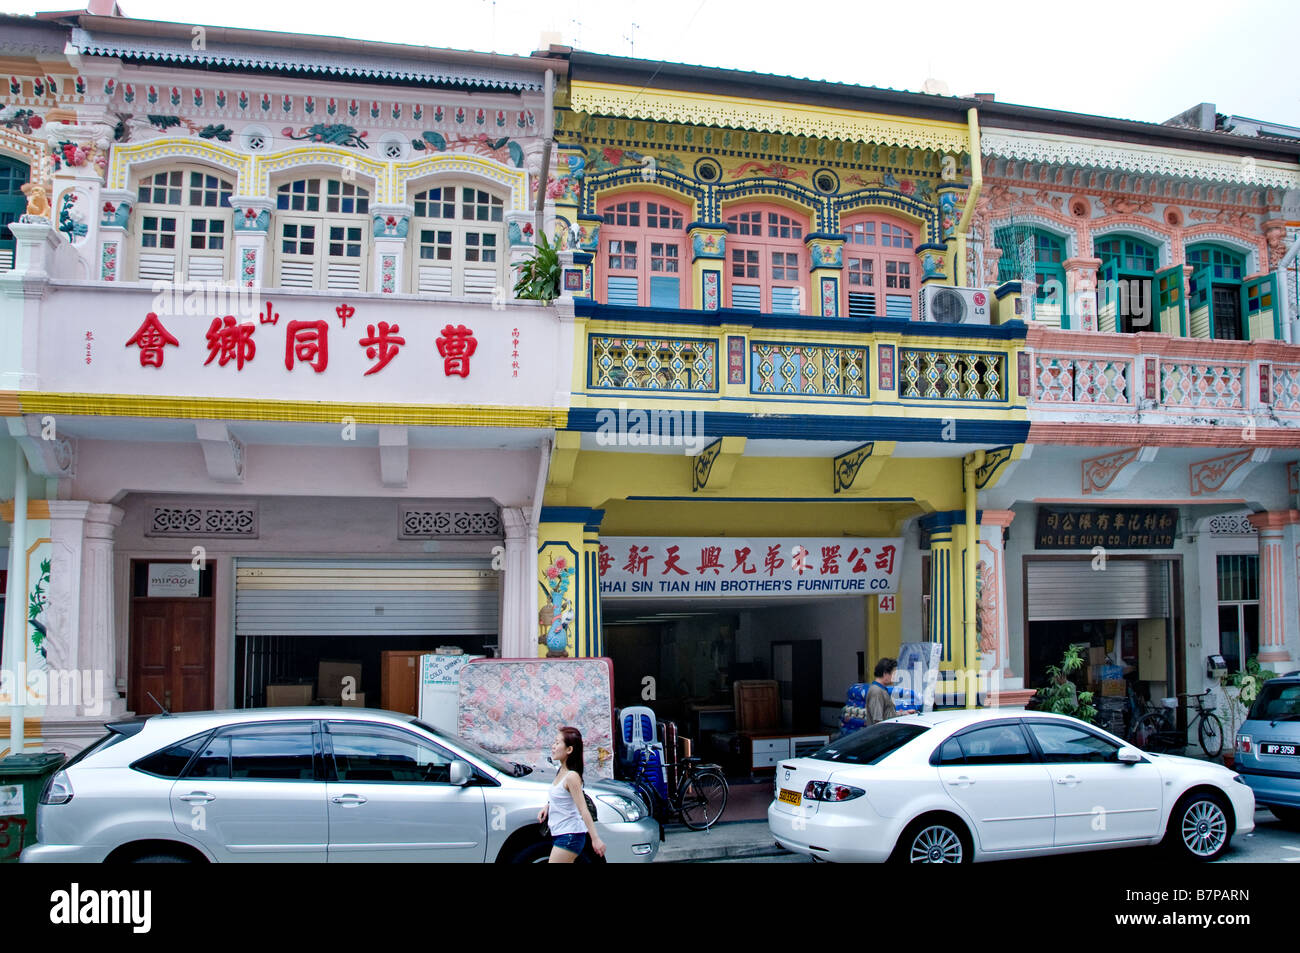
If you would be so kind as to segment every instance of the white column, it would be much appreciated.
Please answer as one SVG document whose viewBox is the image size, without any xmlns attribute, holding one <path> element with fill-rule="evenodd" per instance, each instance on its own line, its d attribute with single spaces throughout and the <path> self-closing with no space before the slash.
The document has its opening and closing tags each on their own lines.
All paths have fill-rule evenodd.
<svg viewBox="0 0 1300 953">
<path fill-rule="evenodd" d="M 537 536 L 524 509 L 503 507 L 501 513 L 505 534 L 505 572 L 502 604 L 500 650 L 504 658 L 524 658 L 537 656 L 536 635 L 538 628 Z"/>
<path fill-rule="evenodd" d="M 44 717 L 48 719 L 109 717 L 122 713 L 125 705 L 117 696 L 114 645 L 113 534 L 125 515 L 117 506 L 80 501 L 53 501 L 49 502 L 52 549 L 47 637 L 46 642 L 51 698 Z M 76 686 L 76 698 L 67 697 L 72 686 Z"/>
</svg>

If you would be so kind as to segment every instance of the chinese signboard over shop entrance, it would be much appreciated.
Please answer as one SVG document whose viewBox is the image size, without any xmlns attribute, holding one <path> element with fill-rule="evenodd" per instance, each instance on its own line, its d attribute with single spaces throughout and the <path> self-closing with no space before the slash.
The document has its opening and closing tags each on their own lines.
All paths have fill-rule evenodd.
<svg viewBox="0 0 1300 953">
<path fill-rule="evenodd" d="M 836 596 L 897 593 L 902 559 L 902 539 L 861 538 L 609 537 L 602 539 L 599 556 L 601 598 L 679 598 L 683 596 L 730 597 L 827 595 Z"/>
<path fill-rule="evenodd" d="M 161 308 L 156 295 L 123 287 L 100 299 L 78 288 L 59 289 L 57 318 L 49 326 L 50 346 L 41 348 L 40 375 L 43 387 L 56 392 L 290 400 L 441 404 L 555 406 L 554 368 L 568 356 L 568 336 L 561 345 L 560 323 L 543 309 L 508 308 L 500 311 L 479 303 L 378 300 L 374 296 L 268 295 L 257 298 L 252 313 L 232 315 L 201 296 L 184 312 Z"/>
<path fill-rule="evenodd" d="M 1090 549 L 1098 545 L 1109 549 L 1169 549 L 1173 546 L 1178 517 L 1177 508 L 1140 507 L 1063 508 L 1040 506 L 1035 546 L 1040 549 Z"/>
</svg>

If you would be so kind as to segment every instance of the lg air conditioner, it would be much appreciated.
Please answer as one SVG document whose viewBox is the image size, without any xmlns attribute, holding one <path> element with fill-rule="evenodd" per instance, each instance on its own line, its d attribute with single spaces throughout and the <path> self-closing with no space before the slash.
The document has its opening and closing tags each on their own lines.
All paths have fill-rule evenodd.
<svg viewBox="0 0 1300 953">
<path fill-rule="evenodd" d="M 982 289 L 931 285 L 922 287 L 920 316 L 922 321 L 946 324 L 991 325 L 991 305 L 989 293 Z"/>
</svg>

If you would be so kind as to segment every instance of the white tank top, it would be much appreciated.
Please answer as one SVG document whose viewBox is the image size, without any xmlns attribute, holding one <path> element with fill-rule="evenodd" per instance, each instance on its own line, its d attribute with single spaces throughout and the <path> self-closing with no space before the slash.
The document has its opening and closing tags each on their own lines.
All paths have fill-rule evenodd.
<svg viewBox="0 0 1300 953">
<path fill-rule="evenodd" d="M 575 834 L 586 833 L 586 826 L 568 790 L 563 786 L 563 781 L 570 772 L 566 772 L 551 784 L 549 796 L 548 828 L 552 835 Z"/>
</svg>

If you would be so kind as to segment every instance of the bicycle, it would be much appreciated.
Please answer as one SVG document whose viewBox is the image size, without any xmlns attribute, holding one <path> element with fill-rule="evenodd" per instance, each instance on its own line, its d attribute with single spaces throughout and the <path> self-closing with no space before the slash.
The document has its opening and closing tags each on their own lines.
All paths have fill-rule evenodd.
<svg viewBox="0 0 1300 953">
<path fill-rule="evenodd" d="M 728 783 L 720 768 L 714 764 L 704 764 L 699 757 L 680 758 L 677 764 L 681 776 L 675 793 L 668 787 L 668 798 L 661 795 L 648 776 L 643 762 L 638 768 L 638 772 L 632 783 L 654 817 L 662 823 L 666 817 L 679 817 L 690 830 L 706 830 L 719 820 L 725 810 L 729 789 Z"/>
<path fill-rule="evenodd" d="M 1131 739 L 1140 749 L 1166 752 L 1186 747 L 1186 734 L 1178 730 L 1175 714 L 1177 710 L 1192 711 L 1190 701 L 1180 701 L 1176 708 L 1158 708 L 1148 711 L 1139 718 L 1131 733 Z M 1213 690 L 1208 689 L 1200 694 L 1178 693 L 1178 699 L 1195 699 L 1195 714 L 1188 726 L 1188 732 L 1195 725 L 1200 746 L 1208 759 L 1220 757 L 1224 744 L 1222 723 L 1212 709 L 1208 708 L 1206 703 Z"/>
</svg>

